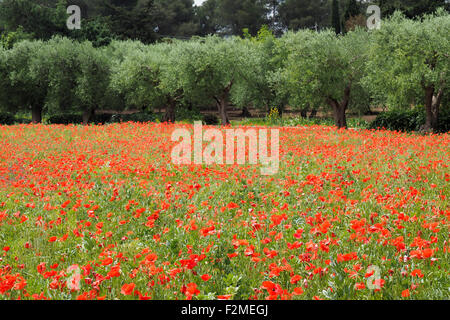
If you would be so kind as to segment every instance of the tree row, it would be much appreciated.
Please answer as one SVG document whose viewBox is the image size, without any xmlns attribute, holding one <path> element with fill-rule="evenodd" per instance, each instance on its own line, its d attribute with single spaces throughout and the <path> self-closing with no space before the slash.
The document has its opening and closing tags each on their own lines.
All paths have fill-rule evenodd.
<svg viewBox="0 0 450 320">
<path fill-rule="evenodd" d="M 435 13 L 412 21 L 397 11 L 390 19 L 383 20 L 380 30 L 367 31 L 359 28 L 345 34 L 336 34 L 334 30 L 288 32 L 281 37 L 277 37 L 265 26 L 254 37 L 245 32 L 243 37 L 222 38 L 217 36 L 198 37 L 188 41 L 174 40 L 148 45 L 138 41 L 114 41 L 108 46 L 95 48 L 90 41 L 79 42 L 63 37 L 55 37 L 49 40 L 24 40 L 7 49 L 0 49 L 0 109 L 13 113 L 31 111 L 33 122 L 41 122 L 43 113 L 51 114 L 77 112 L 83 113 L 83 122 L 87 123 L 97 109 L 115 110 L 134 109 L 149 111 L 165 108 L 164 121 L 176 121 L 176 111 L 185 108 L 215 105 L 222 124 L 229 124 L 228 107 L 232 105 L 245 111 L 249 106 L 269 111 L 275 107 L 281 111 L 289 106 L 298 110 L 305 115 L 317 112 L 320 107 L 332 112 L 337 127 L 347 127 L 346 115 L 349 110 L 365 110 L 369 107 L 408 108 L 422 105 L 426 111 L 425 131 L 435 128 L 441 108 L 449 108 L 450 15 L 441 9 Z"/>
</svg>

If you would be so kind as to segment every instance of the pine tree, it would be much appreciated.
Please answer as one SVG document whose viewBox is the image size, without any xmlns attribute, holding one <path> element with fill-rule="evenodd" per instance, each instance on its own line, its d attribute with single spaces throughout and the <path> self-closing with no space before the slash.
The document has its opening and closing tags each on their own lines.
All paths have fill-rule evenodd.
<svg viewBox="0 0 450 320">
<path fill-rule="evenodd" d="M 279 16 L 280 22 L 285 29 L 294 30 L 294 31 L 305 28 L 316 29 L 320 29 L 330 27 L 330 2 L 327 0 L 284 0 L 279 7 Z"/>
<path fill-rule="evenodd" d="M 360 4 L 356 1 L 358 0 L 349 0 L 348 3 L 348 5 L 344 16 L 346 22 L 349 18 L 354 17 L 360 14 L 361 12 L 360 8 Z"/>
<path fill-rule="evenodd" d="M 341 33 L 341 25 L 339 7 L 339 1 L 337 0 L 333 0 L 332 5 L 332 25 L 337 35 Z"/>
</svg>

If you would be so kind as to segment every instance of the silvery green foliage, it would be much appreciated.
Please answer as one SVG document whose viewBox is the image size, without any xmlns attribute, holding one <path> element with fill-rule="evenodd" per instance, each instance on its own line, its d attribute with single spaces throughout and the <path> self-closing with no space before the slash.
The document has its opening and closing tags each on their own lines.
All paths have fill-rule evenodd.
<svg viewBox="0 0 450 320">
<path fill-rule="evenodd" d="M 18 109 L 26 109 L 34 105 L 38 105 L 50 113 L 95 109 L 103 104 L 109 80 L 109 65 L 106 57 L 101 50 L 94 49 L 90 42 L 78 43 L 66 38 L 56 37 L 46 41 L 24 41 L 17 44 L 6 54 L 6 65 L 9 71 L 8 78 L 11 86 L 9 104 Z"/>
<path fill-rule="evenodd" d="M 163 82 L 165 87 L 172 92 L 181 90 L 187 99 L 199 105 L 203 105 L 212 104 L 214 98 L 223 95 L 225 89 L 231 85 L 232 89 L 243 81 L 249 81 L 249 74 L 253 71 L 252 64 L 252 52 L 247 44 L 240 39 L 235 37 L 226 39 L 222 39 L 216 36 L 210 36 L 205 38 L 184 42 L 178 41 L 173 44 L 168 56 L 168 63 L 164 65 L 163 76 Z"/>
<path fill-rule="evenodd" d="M 77 105 L 83 110 L 87 109 L 92 110 L 98 108 L 109 107 L 105 104 L 108 93 L 108 88 L 111 73 L 108 58 L 102 51 L 94 48 L 91 42 L 85 41 L 80 44 L 78 50 L 77 61 L 78 71 L 75 75 L 75 105 Z"/>
<path fill-rule="evenodd" d="M 169 48 L 167 44 L 161 44 L 150 46 L 145 46 L 140 43 L 135 43 L 127 41 L 128 50 L 121 48 L 118 49 L 124 51 L 118 54 L 116 53 L 117 57 L 113 64 L 112 69 L 111 87 L 117 92 L 125 97 L 126 106 L 143 109 L 148 107 L 155 108 L 162 105 L 167 101 L 167 96 L 171 94 L 161 83 L 161 77 L 162 67 L 166 62 Z"/>
<path fill-rule="evenodd" d="M 350 86 L 352 95 L 361 95 L 362 88 L 359 84 L 364 72 L 364 65 L 366 61 L 366 49 L 368 42 L 368 33 L 362 30 L 350 32 L 344 36 L 337 36 L 333 31 L 329 30 L 317 33 L 310 30 L 303 30 L 296 33 L 288 33 L 284 42 L 284 49 L 282 53 L 286 58 L 284 66 L 279 73 L 274 75 L 274 79 L 283 83 L 281 91 L 288 95 L 290 104 L 302 108 L 309 104 L 318 106 L 326 104 L 326 99 L 331 98 L 339 101 L 343 99 L 345 87 Z M 357 105 L 350 99 L 350 108 Z"/>
<path fill-rule="evenodd" d="M 447 91 L 450 84 L 449 78 L 450 56 L 450 16 L 442 10 L 433 15 L 424 16 L 423 21 L 406 19 L 400 12 L 396 12 L 391 19 L 384 20 L 380 29 L 372 31 L 366 75 L 363 80 L 364 86 L 369 89 L 372 95 L 378 103 L 387 105 L 391 107 L 408 107 L 412 104 L 424 104 L 424 86 L 434 86 L 438 91 L 440 87 Z"/>
<path fill-rule="evenodd" d="M 70 39 L 57 37 L 45 42 L 35 53 L 32 57 L 29 69 L 30 76 L 35 79 L 41 79 L 46 81 L 46 88 L 45 105 L 50 114 L 60 111 L 65 111 L 70 110 L 75 102 L 75 92 L 77 73 L 79 73 L 78 59 L 79 46 L 75 44 Z"/>
<path fill-rule="evenodd" d="M 36 78 L 47 79 L 48 85 L 45 104 L 49 112 L 54 113 L 63 111 L 92 110 L 102 106 L 104 100 L 109 79 L 109 70 L 108 61 L 101 51 L 94 48 L 90 42 L 86 42 L 78 43 L 66 38 L 55 37 L 45 43 L 36 54 L 30 69 L 31 75 Z"/>
<path fill-rule="evenodd" d="M 280 67 L 280 60 L 277 55 L 278 41 L 267 28 L 263 27 L 258 33 L 257 37 L 252 37 L 248 36 L 242 40 L 243 44 L 246 48 L 248 60 L 247 72 L 242 75 L 246 81 L 242 81 L 233 87 L 231 99 L 234 104 L 240 107 L 252 105 L 253 107 L 269 109 L 282 104 L 282 99 L 277 99 L 276 83 L 271 81 L 273 73 Z"/>
<path fill-rule="evenodd" d="M 16 112 L 22 109 L 28 110 L 29 107 L 35 104 L 43 104 L 46 97 L 48 85 L 48 77 L 41 78 L 34 73 L 31 73 L 31 69 L 36 67 L 34 65 L 38 61 L 36 58 L 44 43 L 41 41 L 32 41 L 26 40 L 16 44 L 13 48 L 7 51 L 4 55 L 3 68 L 7 69 L 7 76 L 3 79 L 8 81 L 8 96 L 2 101 L 2 105 L 6 106 Z"/>
</svg>

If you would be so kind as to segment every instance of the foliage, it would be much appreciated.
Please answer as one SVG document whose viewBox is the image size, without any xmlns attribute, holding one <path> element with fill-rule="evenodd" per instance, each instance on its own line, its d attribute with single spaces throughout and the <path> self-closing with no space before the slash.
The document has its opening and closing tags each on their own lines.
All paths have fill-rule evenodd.
<svg viewBox="0 0 450 320">
<path fill-rule="evenodd" d="M 203 116 L 202 120 L 205 125 L 217 125 L 219 124 L 219 120 L 216 115 L 212 114 L 207 114 Z"/>
<path fill-rule="evenodd" d="M 8 32 L 1 33 L 0 38 L 0 47 L 2 47 L 6 49 L 11 49 L 14 45 L 14 44 L 23 40 L 31 40 L 32 38 L 32 34 L 30 34 L 26 33 L 23 29 L 23 27 L 19 26 L 17 30 Z"/>
<path fill-rule="evenodd" d="M 199 110 L 216 105 L 223 123 L 228 123 L 227 108 L 230 104 L 245 111 L 252 106 L 268 112 L 275 106 L 281 115 L 287 105 L 301 112 L 303 117 L 311 117 L 328 105 L 334 109 L 350 110 L 359 116 L 374 106 L 385 106 L 395 108 L 423 105 L 428 109 L 432 102 L 436 108 L 439 100 L 441 108 L 448 108 L 449 66 L 448 62 L 450 18 L 444 10 L 418 20 L 409 20 L 399 13 L 384 21 L 381 30 L 366 31 L 359 28 L 345 34 L 337 35 L 328 29 L 317 32 L 311 30 L 291 31 L 279 38 L 264 24 L 254 37 L 249 29 L 243 29 L 243 37 L 221 38 L 217 36 L 198 37 L 187 41 L 169 39 L 150 45 L 138 41 L 109 39 L 103 44 L 84 41 L 82 36 L 77 40 L 58 36 L 45 41 L 24 40 L 11 45 L 15 40 L 7 40 L 6 48 L 0 46 L 0 110 L 13 113 L 32 111 L 37 120 L 36 114 L 55 115 L 61 113 L 81 113 L 87 118 L 94 116 L 96 108 L 114 112 L 126 109 L 153 112 L 167 110 L 163 120 L 174 121 L 176 117 L 201 119 Z M 110 10 L 127 10 L 135 5 L 117 6 Z M 436 123 L 440 121 L 436 111 Z M 432 98 L 425 92 L 432 92 Z M 109 23 L 105 17 L 105 27 Z"/>
<path fill-rule="evenodd" d="M 424 108 L 417 107 L 413 109 L 393 109 L 378 115 L 375 121 L 370 124 L 370 128 L 375 129 L 383 128 L 389 130 L 409 132 L 421 130 L 425 124 L 425 120 L 426 116 Z M 448 108 L 443 110 L 442 114 L 440 116 L 436 132 L 441 133 L 450 132 L 450 109 Z"/>
<path fill-rule="evenodd" d="M 341 32 L 342 27 L 340 14 L 339 7 L 339 0 L 332 0 L 332 11 L 331 13 L 332 23 L 331 23 L 336 33 L 336 34 L 340 34 Z"/>
<path fill-rule="evenodd" d="M 362 96 L 361 92 L 363 88 L 359 85 L 359 80 L 364 74 L 365 54 L 368 37 L 366 32 L 360 30 L 336 37 L 331 31 L 325 31 L 318 34 L 311 31 L 301 31 L 294 35 L 290 35 L 293 46 L 288 52 L 286 63 L 280 76 L 284 79 L 290 98 L 289 103 L 301 109 L 311 104 L 318 106 L 326 103 L 326 99 L 330 97 L 339 101 L 343 99 L 345 88 L 349 85 L 353 96 Z M 361 101 L 356 102 L 356 99 L 350 99 L 350 109 L 356 109 Z"/>
<path fill-rule="evenodd" d="M 4 112 L 0 113 L 0 125 L 11 125 L 15 123 L 15 119 L 13 115 L 9 113 L 2 113 Z"/>
<path fill-rule="evenodd" d="M 288 30 L 297 31 L 304 28 L 315 29 L 315 28 L 322 29 L 330 26 L 330 9 L 328 0 L 287 0 L 280 3 L 279 13 L 281 22 Z"/>
<path fill-rule="evenodd" d="M 382 28 L 374 31 L 372 35 L 366 74 L 362 82 L 370 92 L 377 103 L 386 105 L 392 108 L 396 106 L 407 106 L 413 104 L 420 104 L 431 109 L 431 97 L 427 100 L 426 92 L 430 89 L 432 95 L 437 96 L 441 92 L 448 91 L 450 84 L 450 66 L 449 62 L 450 42 L 448 35 L 450 31 L 450 16 L 442 10 L 433 15 L 425 16 L 422 21 L 408 19 L 398 12 L 389 19 L 383 21 Z"/>
<path fill-rule="evenodd" d="M 201 121 L 206 117 L 209 115 L 202 115 L 201 111 L 198 108 L 186 106 L 185 102 L 184 104 L 180 104 L 176 109 L 176 119 L 183 122 L 187 122 L 191 123 L 195 121 Z"/>
<path fill-rule="evenodd" d="M 50 115 L 47 119 L 47 123 L 52 124 L 65 124 L 63 125 L 72 124 L 81 124 L 83 121 L 82 114 L 70 113 L 65 112 L 67 113 L 62 113 L 54 115 Z"/>
<path fill-rule="evenodd" d="M 21 30 L 25 33 L 29 34 L 33 34 L 35 38 L 46 40 L 56 35 L 63 35 L 67 34 L 66 21 L 67 17 L 66 12 L 66 0 L 3 0 L 0 4 L 0 26 L 9 32 Z"/>
</svg>

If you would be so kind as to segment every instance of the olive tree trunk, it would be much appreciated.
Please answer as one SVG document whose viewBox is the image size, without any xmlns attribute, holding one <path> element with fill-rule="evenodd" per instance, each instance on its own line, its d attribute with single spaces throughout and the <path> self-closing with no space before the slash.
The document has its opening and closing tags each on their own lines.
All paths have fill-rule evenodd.
<svg viewBox="0 0 450 320">
<path fill-rule="evenodd" d="M 426 120 L 424 128 L 424 131 L 429 132 L 435 131 L 438 129 L 439 111 L 440 105 L 442 98 L 443 94 L 443 90 L 441 88 L 435 95 L 435 89 L 433 86 L 425 87 L 425 102 L 426 116 Z"/>
<path fill-rule="evenodd" d="M 227 111 L 229 95 L 230 92 L 234 81 L 230 81 L 230 82 L 226 88 L 225 88 L 220 96 L 215 96 L 214 99 L 216 100 L 216 104 L 218 109 L 219 116 L 222 122 L 222 125 L 226 125 L 230 124 L 230 123 Z"/>
<path fill-rule="evenodd" d="M 174 123 L 176 119 L 176 102 L 174 99 L 170 98 L 169 97 L 168 102 L 166 107 L 166 111 L 163 117 L 163 122 L 169 122 Z"/>
<path fill-rule="evenodd" d="M 333 98 L 329 97 L 327 99 L 328 104 L 332 107 L 335 124 L 339 129 L 342 128 L 347 128 L 346 111 L 349 103 L 350 97 L 350 85 L 345 88 L 344 93 L 344 97 L 342 101 L 340 102 Z"/>
<path fill-rule="evenodd" d="M 33 124 L 37 124 L 42 122 L 42 107 L 33 105 L 32 108 L 32 122 Z"/>
<path fill-rule="evenodd" d="M 230 123 L 227 111 L 228 104 L 227 97 L 223 96 L 221 98 L 217 99 L 216 98 L 216 102 L 218 109 L 219 116 L 223 125 L 227 125 Z"/>
<path fill-rule="evenodd" d="M 83 124 L 84 126 L 88 125 L 90 120 L 94 118 L 95 114 L 95 109 L 87 108 L 89 109 L 85 109 L 82 116 Z"/>
</svg>

